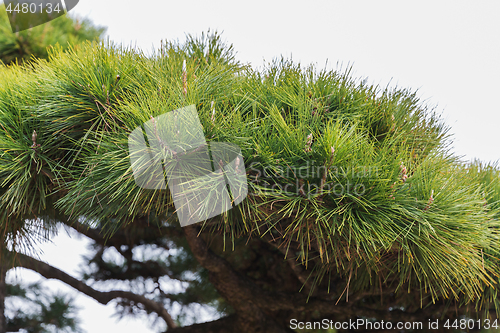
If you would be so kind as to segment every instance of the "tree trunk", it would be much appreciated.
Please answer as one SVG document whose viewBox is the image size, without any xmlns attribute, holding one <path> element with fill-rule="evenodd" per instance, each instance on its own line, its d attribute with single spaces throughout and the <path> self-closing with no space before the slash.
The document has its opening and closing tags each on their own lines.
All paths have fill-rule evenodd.
<svg viewBox="0 0 500 333">
<path fill-rule="evenodd" d="M 6 286 L 6 282 L 5 282 L 7 270 L 7 269 L 0 261 L 0 333 L 6 333 L 6 327 L 5 308 Z"/>
</svg>

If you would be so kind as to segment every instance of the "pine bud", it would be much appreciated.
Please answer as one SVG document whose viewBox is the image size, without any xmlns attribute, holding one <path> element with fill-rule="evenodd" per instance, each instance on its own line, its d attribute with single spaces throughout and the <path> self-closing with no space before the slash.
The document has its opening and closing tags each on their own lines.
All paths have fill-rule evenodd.
<svg viewBox="0 0 500 333">
<path fill-rule="evenodd" d="M 212 109 L 211 120 L 213 124 L 215 121 L 215 114 L 214 101 L 212 101 L 211 104 L 211 111 Z"/>
<path fill-rule="evenodd" d="M 400 168 L 401 170 L 400 174 L 401 176 L 401 180 L 404 182 L 402 183 L 406 182 L 407 178 L 408 178 L 407 174 L 407 170 L 406 165 L 405 167 L 402 161 L 401 162 Z"/>
<path fill-rule="evenodd" d="M 313 136 L 311 132 L 307 137 L 306 140 L 307 138 L 305 149 L 306 152 L 311 152 L 312 140 Z"/>
<path fill-rule="evenodd" d="M 428 202 L 424 210 L 427 211 L 430 207 L 434 200 L 433 196 L 434 192 L 434 190 L 431 190 L 431 194 Z"/>
<path fill-rule="evenodd" d="M 187 69 L 186 60 L 183 60 L 182 70 L 183 90 L 184 95 L 187 95 Z"/>
<path fill-rule="evenodd" d="M 38 145 L 36 141 L 37 139 L 37 134 L 35 129 L 32 134 L 32 144 L 31 148 L 35 148 L 36 150 L 36 148 L 41 146 L 39 143 Z"/>
</svg>

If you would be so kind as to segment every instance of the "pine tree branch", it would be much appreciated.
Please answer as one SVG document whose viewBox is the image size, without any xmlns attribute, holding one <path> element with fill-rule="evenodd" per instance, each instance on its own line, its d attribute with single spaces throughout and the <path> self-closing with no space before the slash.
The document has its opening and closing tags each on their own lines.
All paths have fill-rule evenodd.
<svg viewBox="0 0 500 333">
<path fill-rule="evenodd" d="M 396 310 L 389 310 L 389 306 L 382 307 L 377 309 L 369 308 L 362 302 L 364 298 L 373 294 L 373 292 L 362 292 L 353 294 L 353 301 L 336 304 L 339 295 L 333 295 L 330 300 L 314 297 L 308 298 L 304 295 L 295 293 L 273 292 L 265 291 L 248 278 L 235 271 L 229 262 L 211 251 L 204 240 L 198 236 L 199 229 L 193 226 L 189 226 L 184 228 L 188 242 L 194 255 L 201 265 L 211 273 L 210 280 L 219 292 L 234 308 L 238 316 L 242 313 L 248 315 L 249 311 L 262 314 L 279 313 L 287 312 L 290 318 L 297 318 L 303 313 L 311 313 L 318 311 L 325 318 L 331 317 L 332 319 L 349 318 L 353 319 L 361 317 L 381 319 L 391 321 L 420 321 L 424 322 L 438 314 L 442 316 L 457 311 L 453 308 L 447 306 L 445 302 L 411 312 Z M 395 292 L 392 288 L 386 293 Z M 249 320 L 263 319 L 255 317 Z"/>
<path fill-rule="evenodd" d="M 197 227 L 192 225 L 183 228 L 189 245 L 195 257 L 201 265 L 209 271 L 209 279 L 219 293 L 223 296 L 236 312 L 237 320 L 235 331 L 245 332 L 284 332 L 292 332 L 292 331 L 280 325 L 270 316 L 261 309 L 263 298 L 259 287 L 254 284 L 250 279 L 242 275 L 233 269 L 229 262 L 212 252 L 202 238 L 198 236 L 199 231 Z"/>
<path fill-rule="evenodd" d="M 5 315 L 5 299 L 7 295 L 6 294 L 6 276 L 7 270 L 8 270 L 6 265 L 0 264 L 0 333 L 2 333 L 6 332 L 7 327 L 7 323 Z M 4 251 L 6 250 L 1 250 Z"/>
<path fill-rule="evenodd" d="M 138 274 L 147 277 L 158 278 L 162 276 L 167 276 L 172 279 L 183 282 L 192 282 L 174 275 L 171 271 L 154 260 L 140 261 L 133 260 L 131 248 L 138 244 L 137 240 L 142 241 L 145 239 L 137 236 L 138 234 L 123 228 L 118 230 L 109 238 L 104 237 L 101 231 L 95 228 L 90 228 L 89 226 L 76 221 L 72 222 L 70 220 L 58 217 L 58 221 L 70 227 L 79 233 L 86 236 L 101 246 L 105 246 L 114 247 L 126 260 L 128 264 L 125 270 L 118 272 L 113 272 L 113 276 L 107 276 L 106 279 L 129 280 L 135 279 Z M 184 237 L 182 232 L 179 228 L 164 226 L 158 227 L 149 225 L 145 218 L 136 218 L 133 223 L 140 225 L 143 231 L 151 237 L 161 238 L 168 237 Z M 154 243 L 165 250 L 169 250 L 168 246 L 156 243 Z M 128 247 L 126 251 L 121 250 L 124 244 Z"/>
<path fill-rule="evenodd" d="M 145 217 L 137 218 L 130 224 L 140 224 L 143 228 L 145 234 L 140 237 L 132 237 L 132 235 L 126 233 L 126 230 L 120 229 L 115 232 L 111 237 L 104 237 L 102 230 L 97 229 L 76 221 L 72 221 L 66 218 L 58 216 L 57 220 L 70 227 L 82 234 L 93 240 L 100 245 L 111 246 L 118 248 L 122 245 L 127 245 L 136 238 L 140 240 L 144 241 L 144 237 L 158 237 L 158 235 L 162 235 L 174 237 L 183 237 L 183 233 L 178 228 L 165 226 L 160 226 L 150 225 Z"/>
<path fill-rule="evenodd" d="M 237 317 L 235 315 L 231 315 L 213 321 L 182 327 L 178 327 L 173 329 L 169 329 L 166 333 L 233 333 L 237 331 L 236 326 Z"/>
<path fill-rule="evenodd" d="M 36 259 L 20 253 L 13 253 L 9 251 L 8 254 L 12 257 L 14 257 L 14 266 L 26 268 L 36 272 L 48 279 L 55 279 L 59 280 L 92 298 L 104 305 L 117 298 L 122 298 L 143 304 L 147 309 L 158 314 L 158 316 L 165 320 L 169 328 L 173 328 L 177 327 L 172 318 L 163 305 L 145 297 L 145 296 L 126 291 L 116 290 L 105 292 L 97 291 L 83 282 L 52 266 Z"/>
<path fill-rule="evenodd" d="M 309 292 L 312 288 L 312 278 L 310 278 L 310 274 L 303 268 L 303 265 L 297 263 L 296 261 L 289 258 L 285 258 L 286 261 L 289 265 L 294 274 L 301 283 L 307 288 L 306 292 Z M 280 244 L 272 237 L 270 233 L 267 233 L 263 238 L 263 240 L 271 245 L 282 253 L 284 257 L 286 257 L 288 253 L 284 246 Z"/>
</svg>

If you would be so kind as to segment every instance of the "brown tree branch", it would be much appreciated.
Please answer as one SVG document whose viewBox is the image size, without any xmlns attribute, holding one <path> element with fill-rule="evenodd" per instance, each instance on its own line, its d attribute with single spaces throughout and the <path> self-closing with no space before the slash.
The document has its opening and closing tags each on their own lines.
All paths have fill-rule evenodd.
<svg viewBox="0 0 500 333">
<path fill-rule="evenodd" d="M 192 225 L 183 228 L 189 245 L 195 257 L 200 264 L 209 271 L 209 278 L 211 282 L 218 291 L 236 311 L 236 331 L 247 333 L 260 332 L 278 333 L 293 332 L 277 323 L 273 318 L 263 311 L 260 307 L 262 300 L 260 289 L 250 279 L 234 270 L 231 264 L 211 251 L 204 240 L 198 236 L 198 228 Z"/>
<path fill-rule="evenodd" d="M 158 316 L 165 320 L 169 328 L 175 328 L 177 326 L 170 315 L 166 310 L 163 305 L 145 297 L 145 296 L 126 291 L 116 290 L 105 292 L 97 291 L 83 282 L 52 266 L 36 259 L 20 253 L 13 253 L 9 251 L 8 253 L 13 259 L 13 266 L 26 268 L 36 272 L 48 279 L 55 279 L 59 280 L 92 298 L 98 302 L 105 305 L 115 298 L 121 298 L 130 300 L 144 305 L 146 309 L 147 309 L 158 314 Z"/>
<path fill-rule="evenodd" d="M 112 237 L 105 237 L 102 231 L 88 226 L 77 221 L 71 221 L 63 217 L 58 217 L 58 221 L 59 221 L 75 230 L 79 233 L 84 235 L 93 240 L 100 245 L 113 246 L 118 248 L 122 245 L 133 245 L 134 240 L 144 240 L 144 238 L 153 237 L 157 238 L 161 235 L 167 235 L 173 237 L 182 237 L 184 236 L 182 232 L 179 228 L 164 226 L 149 225 L 146 218 L 142 217 L 135 219 L 133 223 L 138 223 L 143 226 L 142 230 L 143 234 L 138 235 L 125 228 L 120 229 L 115 232 Z"/>
<path fill-rule="evenodd" d="M 280 328 L 272 318 L 272 314 L 286 311 L 290 315 L 318 311 L 324 316 L 330 316 L 338 318 L 347 317 L 355 318 L 361 316 L 391 320 L 409 321 L 414 320 L 425 320 L 438 311 L 444 311 L 444 307 L 437 306 L 413 312 L 391 311 L 384 309 L 371 309 L 358 302 L 363 298 L 363 292 L 355 294 L 352 302 L 339 305 L 335 304 L 337 297 L 333 301 L 312 296 L 308 300 L 306 296 L 299 294 L 281 293 L 264 291 L 246 276 L 236 271 L 229 262 L 212 252 L 204 240 L 198 236 L 199 228 L 192 226 L 188 226 L 183 229 L 191 249 L 199 263 L 210 272 L 210 280 L 218 291 L 233 307 L 236 311 L 236 315 L 231 320 L 232 325 L 242 332 L 250 332 L 255 331 L 256 327 L 262 327 L 263 332 L 284 332 L 283 323 Z M 205 330 L 211 327 L 221 327 L 222 323 L 230 323 L 223 318 L 218 321 L 202 324 L 198 326 L 179 328 L 178 332 L 197 332 L 199 328 Z M 83 234 L 87 234 L 93 239 L 99 242 L 105 241 L 97 230 L 90 229 L 83 225 L 76 223 L 71 226 Z M 301 282 L 305 282 L 306 272 L 293 265 L 292 269 Z M 264 241 L 285 252 L 273 239 L 264 238 Z"/>
<path fill-rule="evenodd" d="M 7 269 L 6 265 L 4 265 L 0 263 L 0 333 L 2 333 L 6 332 L 7 327 L 7 323 L 6 318 L 4 313 L 5 311 L 5 299 L 7 295 L 6 294 L 6 275 Z"/>
<path fill-rule="evenodd" d="M 306 287 L 308 293 L 312 288 L 312 280 L 309 273 L 307 273 L 302 264 L 298 264 L 296 261 L 289 258 L 285 258 L 287 262 L 295 275 L 300 282 Z M 286 257 L 288 253 L 284 246 L 281 246 L 284 244 L 279 244 L 271 235 L 270 233 L 267 233 L 262 239 L 271 245 L 282 253 L 284 257 Z"/>
<path fill-rule="evenodd" d="M 338 295 L 330 300 L 314 297 L 307 298 L 307 296 L 296 293 L 274 292 L 264 291 L 247 277 L 240 274 L 226 260 L 212 252 L 202 238 L 198 236 L 199 229 L 193 226 L 189 226 L 184 228 L 189 245 L 199 263 L 211 273 L 210 280 L 222 296 L 233 306 L 238 316 L 244 311 L 264 314 L 281 313 L 288 311 L 289 316 L 298 316 L 302 313 L 310 313 L 317 311 L 323 316 L 337 318 L 351 318 L 364 317 L 381 319 L 393 321 L 424 321 L 438 314 L 442 315 L 454 311 L 443 303 L 412 312 L 397 310 L 390 311 L 388 307 L 380 309 L 373 309 L 366 306 L 361 302 L 364 297 L 356 294 L 353 295 L 356 302 L 348 302 L 336 305 Z M 367 295 L 361 292 L 365 297 Z"/>
<path fill-rule="evenodd" d="M 171 329 L 168 330 L 167 333 L 232 333 L 237 332 L 236 325 L 237 319 L 235 315 L 229 315 L 231 316 L 224 317 L 217 320 L 188 326 Z"/>
</svg>

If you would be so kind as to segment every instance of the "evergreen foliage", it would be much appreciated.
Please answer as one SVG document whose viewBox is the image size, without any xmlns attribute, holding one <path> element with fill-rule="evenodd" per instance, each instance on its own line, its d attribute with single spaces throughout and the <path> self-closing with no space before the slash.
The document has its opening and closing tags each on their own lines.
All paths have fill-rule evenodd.
<svg viewBox="0 0 500 333">
<path fill-rule="evenodd" d="M 66 296 L 58 294 L 54 295 L 47 294 L 38 283 L 23 286 L 19 284 L 12 285 L 8 285 L 7 292 L 11 306 L 7 311 L 13 315 L 8 316 L 7 327 L 7 332 L 16 332 L 22 329 L 29 333 L 46 333 L 53 332 L 55 328 L 59 332 L 78 332 L 77 322 L 78 322 L 74 315 L 76 311 L 73 301 Z"/>
<path fill-rule="evenodd" d="M 80 20 L 64 15 L 45 24 L 26 30 L 17 33 L 13 33 L 10 26 L 5 6 L 4 4 L 0 4 L 0 61 L 7 65 L 17 62 L 22 63 L 34 57 L 39 58 L 46 59 L 48 56 L 47 48 L 52 46 L 59 45 L 65 49 L 70 45 L 75 45 L 87 40 L 99 39 L 105 31 L 105 28 L 96 26 L 88 19 Z"/>
<path fill-rule="evenodd" d="M 0 214 L 5 218 L 0 233 L 1 246 L 0 253 L 0 281 L 0 300 L 1 304 L 7 303 L 6 317 L 4 317 L 3 305 L 0 320 L 0 332 L 23 330 L 30 333 L 60 331 L 78 331 L 78 322 L 75 316 L 77 310 L 72 299 L 60 294 L 50 295 L 38 284 L 31 284 L 23 286 L 5 283 L 4 279 L 7 271 L 13 263 L 9 249 L 21 250 L 26 253 L 34 253 L 34 242 L 41 242 L 46 240 L 56 233 L 55 221 L 51 222 L 49 217 L 43 222 L 37 214 L 32 214 L 33 219 L 29 221 L 16 220 L 20 223 L 8 224 L 8 211 L 2 210 Z M 104 28 L 95 26 L 88 20 L 79 21 L 66 15 L 42 25 L 19 33 L 12 33 L 7 14 L 4 4 L 0 4 L 0 65 L 2 75 L 1 86 L 5 85 L 22 78 L 17 76 L 19 67 L 14 64 L 27 65 L 23 70 L 23 75 L 29 75 L 29 62 L 38 59 L 47 59 L 48 55 L 47 48 L 54 47 L 64 50 L 71 44 L 76 46 L 83 41 L 97 39 L 105 32 Z M 4 118 L 0 124 L 2 128 L 14 125 Z M 36 188 L 39 184 L 35 182 L 31 184 Z M 8 101 L 2 100 L 1 104 L 5 105 Z M 8 205 L 18 206 L 11 201 Z M 9 161 L 15 164 L 16 160 Z M 33 209 L 27 205 L 28 210 Z"/>
<path fill-rule="evenodd" d="M 383 319 L 400 313 L 415 318 L 495 316 L 500 307 L 497 289 L 500 273 L 499 252 L 500 180 L 498 167 L 476 161 L 467 163 L 450 153 L 448 130 L 436 113 L 421 103 L 414 92 L 397 88 L 382 89 L 352 78 L 349 72 L 318 70 L 280 58 L 259 72 L 236 61 L 232 48 L 224 44 L 216 33 L 197 38 L 189 36 L 185 43 L 167 42 L 153 57 L 109 43 L 87 43 L 64 51 L 59 48 L 49 49 L 49 61 L 30 60 L 30 69 L 18 66 L 0 69 L 0 224 L 15 244 L 21 244 L 34 220 L 43 222 L 48 228 L 54 220 L 72 224 L 110 237 L 108 242 L 97 242 L 97 254 L 89 259 L 96 267 L 85 276 L 97 281 L 151 278 L 157 283 L 156 300 L 170 309 L 173 304 L 217 304 L 221 315 L 240 315 L 238 305 L 220 290 L 225 282 L 213 280 L 220 271 L 211 270 L 187 231 L 189 247 L 178 227 L 169 190 L 145 190 L 135 185 L 128 151 L 128 134 L 151 118 L 194 103 L 208 142 L 231 142 L 242 148 L 250 193 L 242 203 L 226 213 L 202 223 L 200 232 L 216 254 L 231 263 L 232 268 L 267 291 L 293 295 L 300 290 L 314 300 L 331 301 L 332 310 L 339 301 L 348 309 L 352 304 L 375 310 L 355 314 L 361 317 Z M 146 244 L 175 249 L 178 255 L 141 261 L 134 259 L 131 249 Z M 158 280 L 163 276 L 187 282 L 188 287 L 181 294 L 162 293 Z M 333 315 L 323 308 L 314 314 L 303 311 L 280 312 L 278 322 L 283 325 L 293 316 Z M 126 260 L 125 266 L 102 260 L 104 249 L 114 246 Z M 132 312 L 138 306 L 124 301 L 122 308 Z M 336 313 L 337 318 L 354 315 L 346 310 L 345 315 Z M 275 261 L 277 255 L 289 261 Z M 207 287 L 209 277 L 215 288 Z M 145 264 L 153 268 L 145 273 Z"/>
</svg>

